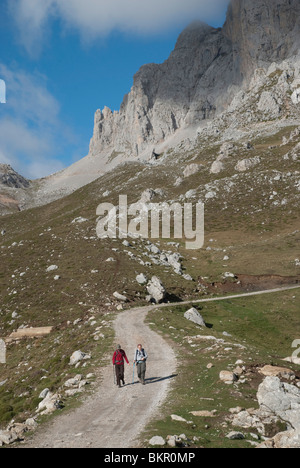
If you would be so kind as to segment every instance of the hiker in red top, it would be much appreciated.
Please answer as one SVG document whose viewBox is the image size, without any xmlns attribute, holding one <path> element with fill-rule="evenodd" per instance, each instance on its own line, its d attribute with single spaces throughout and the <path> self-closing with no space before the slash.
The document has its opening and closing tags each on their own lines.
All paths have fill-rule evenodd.
<svg viewBox="0 0 300 468">
<path fill-rule="evenodd" d="M 129 366 L 129 362 L 128 360 L 125 352 L 121 347 L 121 345 L 118 345 L 116 350 L 114 353 L 112 361 L 115 367 L 116 381 L 119 388 L 121 387 L 121 380 L 124 386 L 125 385 L 124 374 L 124 358 Z"/>
</svg>

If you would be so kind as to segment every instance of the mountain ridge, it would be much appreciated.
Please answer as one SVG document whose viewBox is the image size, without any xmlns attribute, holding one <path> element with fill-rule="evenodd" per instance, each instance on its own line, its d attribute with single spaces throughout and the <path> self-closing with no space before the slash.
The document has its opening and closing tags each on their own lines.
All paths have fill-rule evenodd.
<svg viewBox="0 0 300 468">
<path fill-rule="evenodd" d="M 135 75 L 132 90 L 125 96 L 119 112 L 112 113 L 108 108 L 96 111 L 93 137 L 90 144 L 90 154 L 95 156 L 110 147 L 116 151 L 139 156 L 149 144 L 157 145 L 181 128 L 205 120 L 209 120 L 224 111 L 233 99 L 237 89 L 248 85 L 255 69 L 260 67 L 267 68 L 273 62 L 279 62 L 298 54 L 299 38 L 299 23 L 300 3 L 296 0 L 281 0 L 274 5 L 273 0 L 254 1 L 244 0 L 232 0 L 229 5 L 226 22 L 223 27 L 216 29 L 201 22 L 196 22 L 189 26 L 180 34 L 174 50 L 162 65 L 151 64 L 143 66 Z"/>
<path fill-rule="evenodd" d="M 134 83 L 131 90 L 124 98 L 119 111 L 112 112 L 108 107 L 95 111 L 94 128 L 88 155 L 64 170 L 43 179 L 33 182 L 32 187 L 22 194 L 22 207 L 31 207 L 43 205 L 67 195 L 91 182 L 120 165 L 132 161 L 139 161 L 145 164 L 152 163 L 151 158 L 154 153 L 163 157 L 169 151 L 196 148 L 200 139 L 203 144 L 215 138 L 222 144 L 228 141 L 237 141 L 241 138 L 251 140 L 256 133 L 272 134 L 275 121 L 277 129 L 287 126 L 298 125 L 298 105 L 300 101 L 299 51 L 300 33 L 300 0 L 280 0 L 275 3 L 271 0 L 232 0 L 229 5 L 226 22 L 222 28 L 215 28 L 199 21 L 194 22 L 182 31 L 170 56 L 161 64 L 147 64 L 141 67 L 134 76 Z"/>
</svg>

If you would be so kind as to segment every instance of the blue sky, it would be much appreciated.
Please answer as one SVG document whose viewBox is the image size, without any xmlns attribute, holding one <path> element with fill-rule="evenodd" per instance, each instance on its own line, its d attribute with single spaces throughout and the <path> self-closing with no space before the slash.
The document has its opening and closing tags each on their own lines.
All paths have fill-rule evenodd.
<svg viewBox="0 0 300 468">
<path fill-rule="evenodd" d="M 129 92 L 133 82 L 133 76 L 143 64 L 152 62 L 160 63 L 167 59 L 184 27 L 194 19 L 201 19 L 214 26 L 223 26 L 228 0 L 152 0 L 151 5 L 140 0 L 78 0 L 1 0 L 0 11 L 0 79 L 6 80 L 6 104 L 0 104 L 0 163 L 10 164 L 21 173 L 30 178 L 42 177 L 59 170 L 86 155 L 93 130 L 94 113 L 99 108 L 109 107 L 113 110 L 118 110 L 125 94 Z"/>
</svg>

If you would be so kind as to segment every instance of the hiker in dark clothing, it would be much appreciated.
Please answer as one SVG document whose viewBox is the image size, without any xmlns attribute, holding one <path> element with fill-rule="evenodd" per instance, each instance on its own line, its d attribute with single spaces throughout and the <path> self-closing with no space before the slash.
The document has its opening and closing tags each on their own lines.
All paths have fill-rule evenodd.
<svg viewBox="0 0 300 468">
<path fill-rule="evenodd" d="M 116 380 L 118 387 L 121 387 L 121 380 L 124 386 L 125 385 L 124 374 L 124 358 L 126 361 L 128 365 L 129 363 L 125 351 L 120 347 L 122 346 L 118 344 L 117 349 L 114 353 L 113 358 L 112 360 L 115 367 Z"/>
<path fill-rule="evenodd" d="M 134 364 L 136 364 L 138 377 L 140 381 L 144 386 L 145 384 L 146 363 L 148 357 L 147 353 L 140 343 L 135 351 L 134 360 Z"/>
</svg>

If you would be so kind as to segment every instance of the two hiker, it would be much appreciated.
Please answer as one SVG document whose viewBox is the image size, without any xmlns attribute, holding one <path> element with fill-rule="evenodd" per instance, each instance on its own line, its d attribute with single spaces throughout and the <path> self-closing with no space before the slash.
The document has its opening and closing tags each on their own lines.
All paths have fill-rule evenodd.
<svg viewBox="0 0 300 468">
<path fill-rule="evenodd" d="M 112 361 L 115 368 L 116 382 L 119 387 L 121 387 L 121 380 L 124 386 L 125 385 L 124 374 L 124 360 L 129 364 L 125 351 L 122 349 L 121 345 L 118 345 L 116 350 L 114 353 Z M 144 386 L 145 384 L 146 362 L 148 357 L 147 353 L 144 349 L 140 343 L 135 351 L 134 358 L 134 366 L 136 366 L 139 380 Z"/>
</svg>

